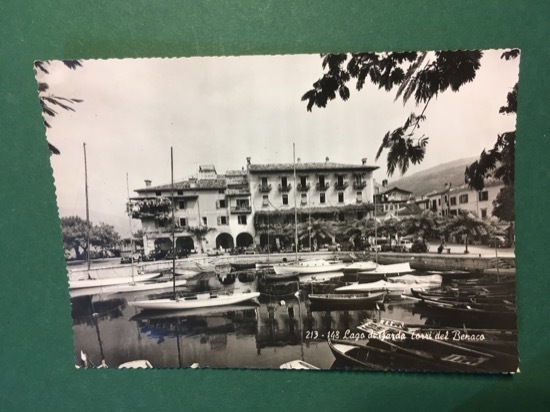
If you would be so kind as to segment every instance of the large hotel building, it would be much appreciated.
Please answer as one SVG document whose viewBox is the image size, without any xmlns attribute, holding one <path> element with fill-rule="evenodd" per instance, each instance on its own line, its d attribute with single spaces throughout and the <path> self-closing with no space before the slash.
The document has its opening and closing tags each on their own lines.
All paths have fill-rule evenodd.
<svg viewBox="0 0 550 412">
<path fill-rule="evenodd" d="M 322 163 L 303 163 L 299 160 L 294 164 L 255 164 L 247 157 L 247 166 L 241 170 L 229 171 L 222 175 L 217 173 L 213 165 L 200 166 L 197 175 L 185 180 L 174 183 L 173 192 L 175 211 L 174 227 L 177 250 L 199 250 L 217 249 L 230 250 L 236 247 L 247 248 L 264 248 L 269 244 L 271 248 L 279 250 L 291 247 L 294 241 L 295 214 L 301 225 L 315 220 L 349 221 L 373 216 L 373 171 L 379 167 L 366 165 L 366 158 L 359 164 L 345 164 L 330 162 L 328 158 Z M 131 199 L 130 208 L 133 217 L 141 220 L 144 237 L 144 251 L 169 250 L 172 244 L 172 184 L 153 186 L 150 181 L 146 181 L 145 187 L 134 191 L 139 195 Z M 309 239 L 302 239 L 300 243 L 309 242 Z"/>
</svg>

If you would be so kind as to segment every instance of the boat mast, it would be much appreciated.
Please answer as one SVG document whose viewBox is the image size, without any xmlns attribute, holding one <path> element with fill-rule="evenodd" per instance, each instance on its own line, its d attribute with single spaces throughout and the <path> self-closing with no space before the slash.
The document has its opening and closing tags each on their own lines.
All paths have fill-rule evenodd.
<svg viewBox="0 0 550 412">
<path fill-rule="evenodd" d="M 130 205 L 129 190 L 128 176 L 128 172 L 126 173 L 127 193 L 127 209 L 129 222 L 130 234 L 130 246 L 131 250 L 130 252 L 131 272 L 132 280 L 131 284 L 135 286 L 133 257 L 134 251 L 134 247 L 135 247 L 133 239 L 132 218 Z"/>
<path fill-rule="evenodd" d="M 296 171 L 295 150 L 295 143 L 293 143 L 293 159 L 294 181 L 294 206 L 295 228 L 295 261 L 298 262 L 298 241 L 297 216 L 296 195 Z"/>
<path fill-rule="evenodd" d="M 175 254 L 176 250 L 175 245 L 175 220 L 174 189 L 173 165 L 173 147 L 171 147 L 171 195 L 172 227 L 172 270 L 173 286 L 173 290 L 174 300 L 177 300 L 176 293 L 175 270 Z"/>
<path fill-rule="evenodd" d="M 376 214 L 377 210 L 376 206 L 377 190 L 375 183 L 373 179 L 374 199 L 374 215 L 375 235 L 375 262 L 377 267 L 378 265 L 378 257 L 377 238 L 377 221 Z"/>
<path fill-rule="evenodd" d="M 85 177 L 85 188 L 86 210 L 86 226 L 87 230 L 86 234 L 87 238 L 87 249 L 86 254 L 87 262 L 88 278 L 91 264 L 90 259 L 90 228 L 89 215 L 88 192 L 87 167 L 86 144 L 87 143 L 83 143 L 84 155 Z"/>
</svg>

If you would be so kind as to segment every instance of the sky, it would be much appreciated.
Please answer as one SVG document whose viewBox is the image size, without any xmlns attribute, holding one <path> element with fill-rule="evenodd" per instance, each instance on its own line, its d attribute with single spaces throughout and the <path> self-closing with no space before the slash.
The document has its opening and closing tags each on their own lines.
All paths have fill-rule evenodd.
<svg viewBox="0 0 550 412">
<path fill-rule="evenodd" d="M 46 132 L 48 140 L 62 152 L 51 158 L 60 216 L 85 215 L 83 142 L 87 150 L 90 220 L 94 223 L 104 222 L 115 226 L 122 236 L 127 236 L 130 231 L 125 209 L 128 176 L 130 196 L 136 196 L 133 190 L 144 187 L 144 179 L 151 179 L 154 185 L 170 183 L 170 147 L 174 147 L 174 175 L 176 181 L 196 173 L 200 164 L 214 164 L 218 173 L 243 168 L 249 155 L 254 163 L 292 163 L 294 142 L 297 157 L 306 162 L 329 161 L 358 164 L 366 156 L 367 164 L 379 166 L 374 175 L 376 181 L 398 179 L 400 174 L 387 178 L 384 153 L 377 162 L 375 156 L 384 134 L 402 125 L 412 111 L 422 111 L 411 102 L 404 106 L 401 100 L 394 101 L 395 91 L 387 92 L 367 83 L 359 93 L 350 82 L 351 96 L 347 103 L 338 99 L 330 102 L 326 108 L 315 108 L 309 113 L 301 97 L 323 73 L 320 55 L 243 56 L 237 57 L 195 57 L 175 59 L 129 59 L 81 60 L 82 66 L 73 71 L 58 61 L 49 61 L 48 74 L 38 71 L 37 80 L 49 83 L 48 94 L 84 100 L 74 105 L 75 112 L 59 109 L 57 116 L 47 119 L 51 126 Z M 419 130 L 430 138 L 426 155 L 421 165 L 411 166 L 407 175 L 448 161 L 475 156 L 494 145 L 497 134 L 515 129 L 515 116 L 500 115 L 497 110 L 506 103 L 506 96 L 518 79 L 519 59 L 508 61 L 500 59 L 501 50 L 485 51 L 475 80 L 463 86 L 458 93 L 446 92 L 431 102 L 425 114 L 427 118 Z M 139 229 L 139 222 L 133 221 L 133 230 Z"/>
</svg>

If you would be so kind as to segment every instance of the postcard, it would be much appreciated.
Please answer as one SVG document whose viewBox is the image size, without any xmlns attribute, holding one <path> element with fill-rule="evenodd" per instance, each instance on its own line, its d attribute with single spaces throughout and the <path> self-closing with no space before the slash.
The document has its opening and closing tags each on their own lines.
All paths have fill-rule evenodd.
<svg viewBox="0 0 550 412">
<path fill-rule="evenodd" d="M 76 368 L 230 368 L 514 373 L 520 370 L 517 349 L 514 190 L 514 155 L 520 50 L 514 48 L 497 50 L 422 51 L 292 55 L 42 61 L 34 63 L 55 185 L 67 270 L 58 277 L 69 286 L 66 304 L 71 306 Z"/>
</svg>

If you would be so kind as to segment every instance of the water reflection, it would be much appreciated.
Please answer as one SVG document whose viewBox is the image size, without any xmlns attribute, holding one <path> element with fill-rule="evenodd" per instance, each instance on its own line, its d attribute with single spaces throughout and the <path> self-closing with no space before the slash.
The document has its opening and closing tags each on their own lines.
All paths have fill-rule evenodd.
<svg viewBox="0 0 550 412">
<path fill-rule="evenodd" d="M 353 330 L 366 319 L 377 319 L 382 316 L 414 323 L 424 323 L 419 314 L 414 314 L 412 304 L 396 302 L 380 308 L 359 308 L 351 310 L 319 310 L 311 305 L 307 297 L 311 293 L 327 293 L 342 285 L 337 279 L 321 284 L 302 284 L 297 281 L 270 282 L 251 278 L 250 272 L 234 274 L 207 273 L 191 278 L 184 287 L 179 289 L 180 293 L 191 293 L 226 290 L 241 291 L 248 290 L 261 292 L 258 304 L 189 310 L 177 312 L 142 312 L 127 305 L 128 301 L 137 298 L 137 294 L 127 293 L 107 296 L 95 295 L 71 299 L 73 314 L 73 324 L 76 358 L 83 350 L 94 364 L 99 364 L 103 358 L 111 368 L 135 359 L 146 359 L 156 367 L 187 367 L 196 363 L 204 367 L 278 368 L 281 364 L 297 358 L 328 370 L 335 361 L 327 344 L 327 336 L 337 330 L 341 335 L 347 330 Z M 168 296 L 172 293 L 167 291 L 153 296 Z"/>
</svg>

